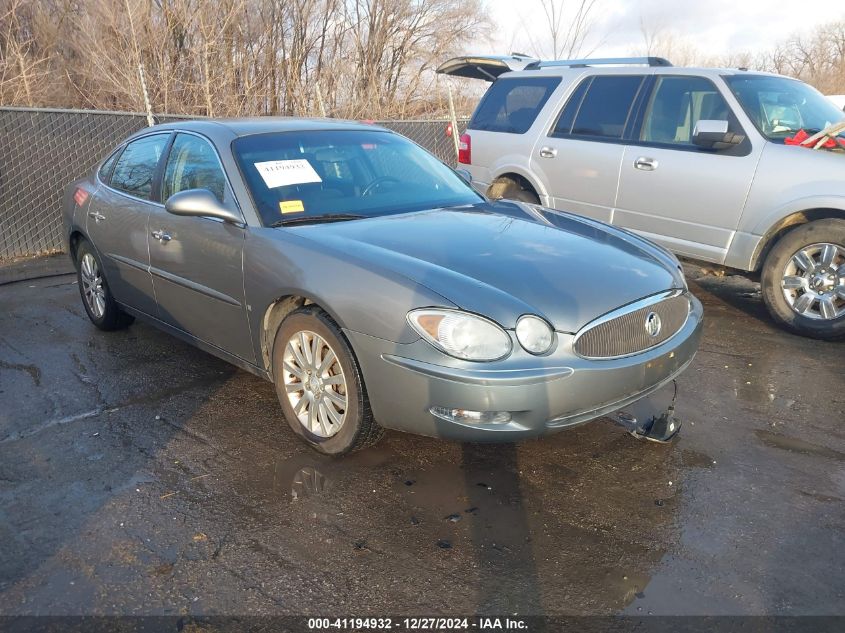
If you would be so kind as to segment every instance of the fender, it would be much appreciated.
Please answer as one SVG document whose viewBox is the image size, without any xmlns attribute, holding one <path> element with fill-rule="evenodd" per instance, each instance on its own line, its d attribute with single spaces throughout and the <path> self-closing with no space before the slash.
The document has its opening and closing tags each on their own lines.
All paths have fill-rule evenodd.
<svg viewBox="0 0 845 633">
<path fill-rule="evenodd" d="M 845 218 L 845 196 L 809 196 L 792 200 L 768 214 L 754 226 L 750 234 L 743 234 L 748 238 L 746 242 L 756 243 L 749 259 L 746 254 L 741 260 L 748 263 L 743 267 L 748 270 L 756 270 L 760 264 L 760 259 L 766 249 L 770 245 L 775 233 L 781 228 L 779 225 L 790 216 L 807 212 L 827 212 L 825 217 L 840 217 Z M 728 265 L 734 265 L 741 253 L 730 253 L 735 257 L 728 257 L 731 261 Z M 738 242 L 735 238 L 731 243 L 732 248 Z"/>
<path fill-rule="evenodd" d="M 771 229 L 785 218 L 793 214 L 818 209 L 828 209 L 835 212 L 837 211 L 845 217 L 845 196 L 826 195 L 824 196 L 809 196 L 792 200 L 768 214 L 754 226 L 751 232 L 755 235 L 765 236 Z"/>
<path fill-rule="evenodd" d="M 519 158 L 515 156 L 505 156 L 493 166 L 490 171 L 492 178 L 488 186 L 496 179 L 509 173 L 517 174 L 527 180 L 537 193 L 541 200 L 541 202 L 548 201 L 548 190 L 527 167 L 513 161 Z"/>
</svg>

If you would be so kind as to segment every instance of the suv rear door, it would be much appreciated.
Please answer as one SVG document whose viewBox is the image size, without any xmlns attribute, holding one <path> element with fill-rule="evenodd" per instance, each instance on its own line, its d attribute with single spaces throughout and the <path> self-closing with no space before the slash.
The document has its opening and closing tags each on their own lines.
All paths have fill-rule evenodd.
<svg viewBox="0 0 845 633">
<path fill-rule="evenodd" d="M 636 103 L 646 81 L 646 74 L 624 74 L 616 75 L 598 74 L 573 82 L 576 86 L 559 112 L 550 129 L 542 132 L 531 154 L 530 167 L 545 185 L 550 197 L 549 206 L 577 213 L 606 222 L 611 222 L 615 203 L 621 165 L 625 149 L 623 140 L 635 117 Z"/>
<path fill-rule="evenodd" d="M 740 218 L 762 148 L 753 147 L 724 96 L 711 80 L 702 76 L 658 74 L 654 77 L 653 86 L 636 129 L 625 150 L 613 223 L 640 233 L 677 253 L 710 261 L 723 262 Z M 700 119 L 728 120 L 730 132 L 746 135 L 746 140 L 731 149 L 719 151 L 701 148 L 692 143 L 692 132 Z"/>
</svg>

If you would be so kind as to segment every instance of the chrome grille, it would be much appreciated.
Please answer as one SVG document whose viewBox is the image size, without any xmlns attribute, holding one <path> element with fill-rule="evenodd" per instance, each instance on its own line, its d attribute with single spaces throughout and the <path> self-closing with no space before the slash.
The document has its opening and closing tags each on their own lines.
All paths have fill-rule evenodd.
<svg viewBox="0 0 845 633">
<path fill-rule="evenodd" d="M 603 359 L 625 356 L 641 352 L 665 342 L 682 328 L 689 316 L 690 304 L 686 294 L 676 294 L 662 297 L 653 297 L 635 303 L 608 314 L 587 325 L 578 334 L 574 342 L 574 351 L 579 355 L 586 358 Z M 658 317 L 661 325 L 657 334 L 653 336 L 647 331 L 647 320 L 652 313 Z"/>
</svg>

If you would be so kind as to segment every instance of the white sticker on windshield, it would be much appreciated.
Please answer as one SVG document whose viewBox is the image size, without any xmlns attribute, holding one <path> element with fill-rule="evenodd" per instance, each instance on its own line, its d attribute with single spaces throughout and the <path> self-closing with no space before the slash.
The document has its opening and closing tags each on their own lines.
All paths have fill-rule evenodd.
<svg viewBox="0 0 845 633">
<path fill-rule="evenodd" d="M 280 160 L 254 163 L 268 188 L 274 188 L 292 185 L 323 182 L 307 159 L 297 159 L 293 160 Z"/>
</svg>

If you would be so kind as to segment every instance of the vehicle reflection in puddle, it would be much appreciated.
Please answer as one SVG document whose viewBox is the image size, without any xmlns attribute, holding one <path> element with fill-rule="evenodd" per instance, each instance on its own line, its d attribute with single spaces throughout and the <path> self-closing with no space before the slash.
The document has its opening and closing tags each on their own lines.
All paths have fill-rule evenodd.
<svg viewBox="0 0 845 633">
<path fill-rule="evenodd" d="M 290 496 L 294 500 L 323 494 L 327 489 L 329 482 L 321 472 L 314 467 L 306 466 L 299 470 L 294 476 L 291 486 Z"/>
</svg>

